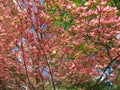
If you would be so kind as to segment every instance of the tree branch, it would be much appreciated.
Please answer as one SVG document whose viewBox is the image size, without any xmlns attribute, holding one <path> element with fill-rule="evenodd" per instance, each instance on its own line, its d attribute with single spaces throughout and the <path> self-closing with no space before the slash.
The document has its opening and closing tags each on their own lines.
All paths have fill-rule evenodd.
<svg viewBox="0 0 120 90">
<path fill-rule="evenodd" d="M 107 49 L 107 54 L 111 61 L 103 71 L 104 74 L 106 71 L 116 59 L 120 57 L 120 55 L 116 56 L 113 60 L 110 54 L 109 49 Z M 93 86 L 93 90 L 94 90 L 94 89 L 100 81 L 102 79 L 103 75 L 101 75 L 99 79 L 97 81 Z"/>
</svg>

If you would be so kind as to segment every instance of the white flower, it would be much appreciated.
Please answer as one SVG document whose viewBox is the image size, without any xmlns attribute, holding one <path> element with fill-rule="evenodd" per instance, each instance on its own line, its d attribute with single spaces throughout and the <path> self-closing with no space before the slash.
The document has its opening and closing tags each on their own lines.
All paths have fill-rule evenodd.
<svg viewBox="0 0 120 90">
<path fill-rule="evenodd" d="M 118 39 L 120 39 L 120 34 L 119 34 L 115 37 Z"/>
</svg>

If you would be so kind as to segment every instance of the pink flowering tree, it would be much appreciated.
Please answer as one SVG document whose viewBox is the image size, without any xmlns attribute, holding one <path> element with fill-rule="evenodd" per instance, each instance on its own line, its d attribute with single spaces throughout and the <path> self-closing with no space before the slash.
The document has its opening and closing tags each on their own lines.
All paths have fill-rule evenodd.
<svg viewBox="0 0 120 90">
<path fill-rule="evenodd" d="M 86 1 L 72 0 L 0 0 L 0 62 L 0 88 L 6 89 L 19 90 L 23 88 L 34 90 L 57 90 L 61 89 L 68 90 L 72 89 L 97 90 L 108 89 L 115 85 L 120 87 L 120 29 L 119 4 L 116 4 L 116 0 L 103 0 L 90 0 Z"/>
</svg>

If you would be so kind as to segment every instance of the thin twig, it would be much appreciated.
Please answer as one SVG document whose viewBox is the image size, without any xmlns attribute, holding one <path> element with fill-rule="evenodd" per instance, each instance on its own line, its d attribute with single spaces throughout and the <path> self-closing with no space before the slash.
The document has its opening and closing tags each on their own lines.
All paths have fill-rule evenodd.
<svg viewBox="0 0 120 90">
<path fill-rule="evenodd" d="M 35 29 L 36 33 L 40 47 L 43 52 L 47 65 L 48 66 L 50 75 L 52 80 L 53 90 L 56 90 L 54 82 L 53 76 L 50 65 L 49 64 L 47 56 L 41 44 L 41 42 L 39 36 L 37 32 L 37 29 L 36 31 Z"/>
</svg>

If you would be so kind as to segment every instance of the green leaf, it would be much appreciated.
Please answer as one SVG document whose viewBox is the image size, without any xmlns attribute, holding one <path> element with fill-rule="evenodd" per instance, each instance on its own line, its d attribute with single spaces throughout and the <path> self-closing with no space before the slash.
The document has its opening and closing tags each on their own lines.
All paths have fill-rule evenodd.
<svg viewBox="0 0 120 90">
<path fill-rule="evenodd" d="M 79 50 L 84 51 L 85 51 L 85 47 L 86 45 L 84 43 L 79 46 Z"/>
<path fill-rule="evenodd" d="M 81 3 L 82 5 L 87 1 L 89 0 L 73 0 L 73 2 L 77 5 L 75 6 L 79 6 Z"/>
</svg>

